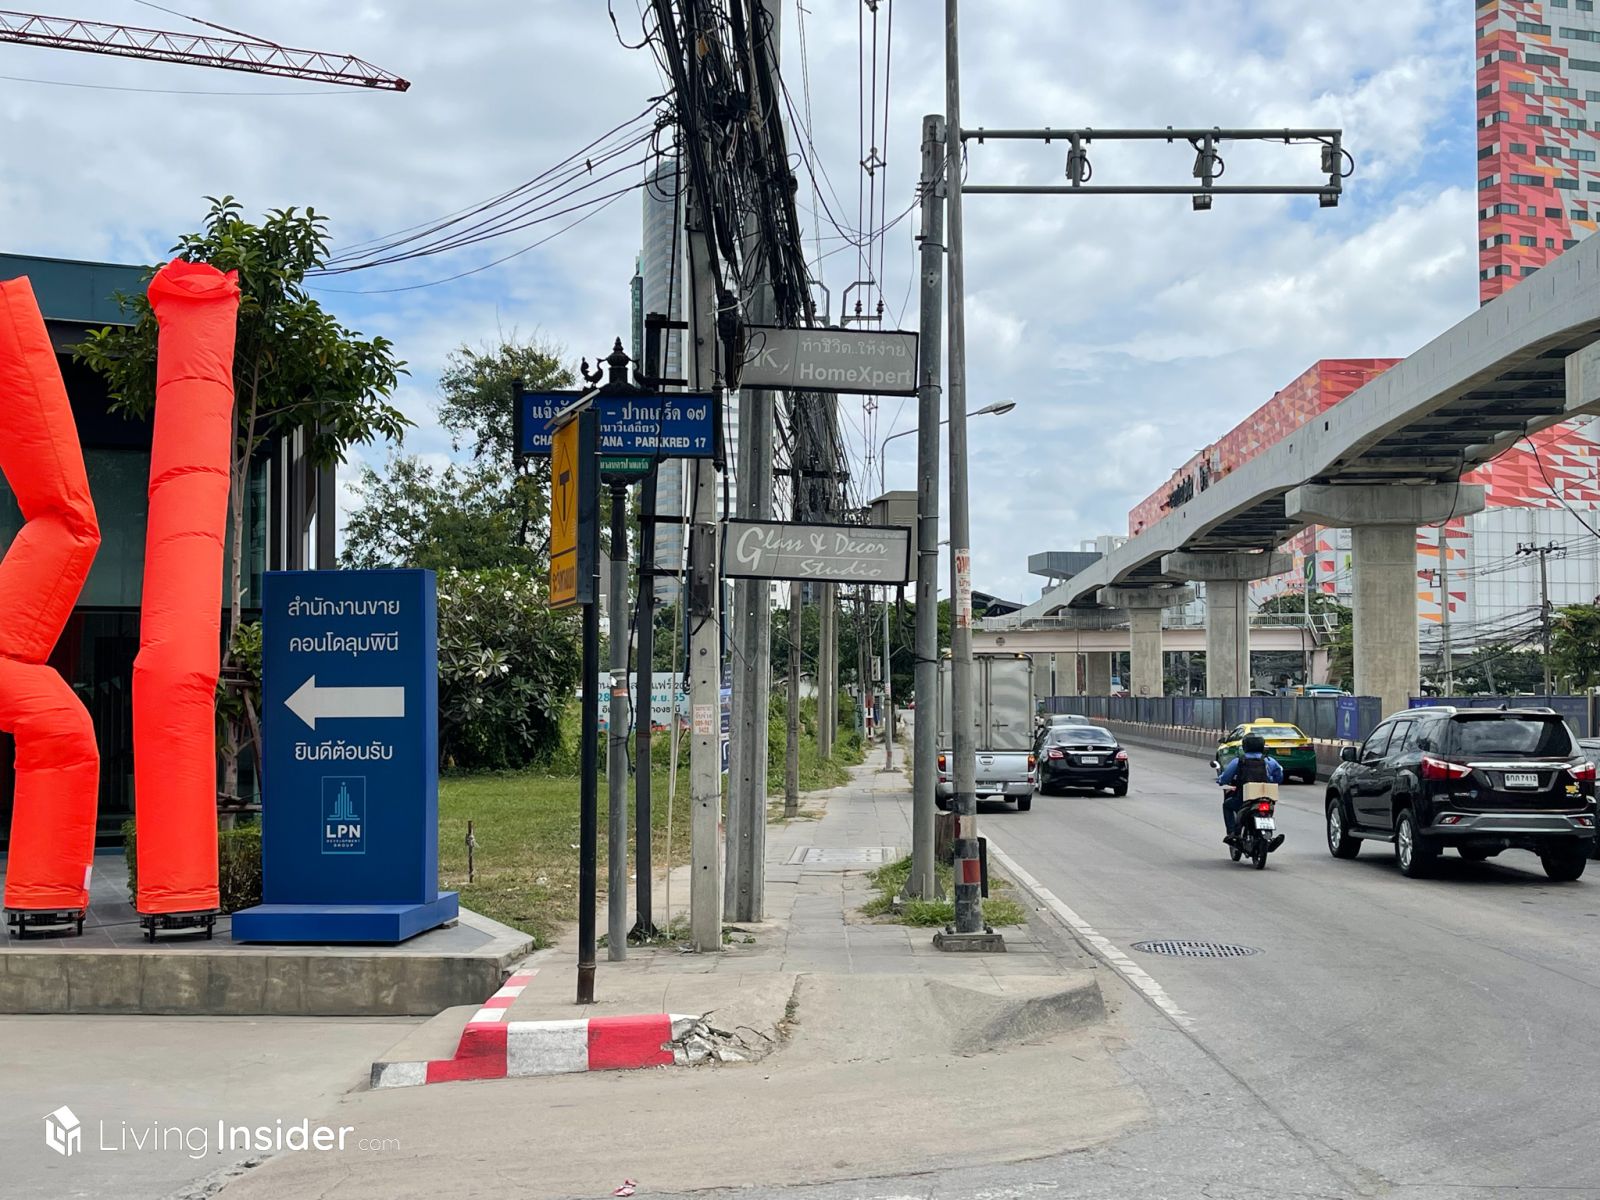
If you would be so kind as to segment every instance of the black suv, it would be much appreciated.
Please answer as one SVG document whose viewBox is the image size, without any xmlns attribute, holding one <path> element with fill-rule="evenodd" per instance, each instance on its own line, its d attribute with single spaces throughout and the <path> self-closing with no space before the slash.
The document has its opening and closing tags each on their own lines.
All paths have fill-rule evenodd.
<svg viewBox="0 0 1600 1200">
<path fill-rule="evenodd" d="M 1364 839 L 1394 842 L 1399 869 L 1408 877 L 1425 876 L 1443 849 L 1453 846 L 1463 858 L 1480 862 L 1512 847 L 1536 852 L 1552 881 L 1579 879 L 1596 841 L 1595 766 L 1580 749 L 1563 718 L 1548 709 L 1460 709 L 1442 706 L 1412 709 L 1384 720 L 1359 749 L 1348 746 L 1329 781 L 1326 799 L 1327 843 L 1335 858 L 1355 858 Z"/>
</svg>

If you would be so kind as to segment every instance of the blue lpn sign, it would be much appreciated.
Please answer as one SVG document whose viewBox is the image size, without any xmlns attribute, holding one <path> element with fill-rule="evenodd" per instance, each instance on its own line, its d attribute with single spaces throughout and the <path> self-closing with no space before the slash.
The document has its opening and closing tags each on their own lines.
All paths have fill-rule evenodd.
<svg viewBox="0 0 1600 1200">
<path fill-rule="evenodd" d="M 437 654 L 435 578 L 428 570 L 269 572 L 263 589 L 263 904 L 233 915 L 235 940 L 273 942 L 396 942 L 457 917 L 457 895 L 437 888 Z"/>
</svg>

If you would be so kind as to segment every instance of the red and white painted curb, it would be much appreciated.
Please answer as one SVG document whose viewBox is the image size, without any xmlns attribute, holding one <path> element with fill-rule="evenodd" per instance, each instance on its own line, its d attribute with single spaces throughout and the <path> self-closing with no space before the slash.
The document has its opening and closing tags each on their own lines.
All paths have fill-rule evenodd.
<svg viewBox="0 0 1600 1200">
<path fill-rule="evenodd" d="M 703 1023 L 701 1016 L 658 1014 L 547 1021 L 506 1021 L 509 1005 L 522 993 L 536 971 L 513 974 L 465 1025 L 454 1056 L 448 1059 L 373 1063 L 371 1086 L 379 1089 L 450 1081 L 545 1075 L 598 1070 L 632 1069 L 668 1065 L 680 1060 L 673 1046 Z"/>
</svg>

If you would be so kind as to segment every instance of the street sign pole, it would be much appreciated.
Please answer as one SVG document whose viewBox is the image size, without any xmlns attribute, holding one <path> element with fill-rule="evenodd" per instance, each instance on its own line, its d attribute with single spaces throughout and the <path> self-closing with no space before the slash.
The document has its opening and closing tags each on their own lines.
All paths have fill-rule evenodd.
<svg viewBox="0 0 1600 1200">
<path fill-rule="evenodd" d="M 552 457 L 553 523 L 557 514 L 558 488 L 575 486 L 576 495 L 566 497 L 574 523 L 576 597 L 582 608 L 582 680 L 580 748 L 579 953 L 577 979 L 577 1003 L 594 1003 L 595 983 L 598 805 L 598 692 L 599 652 L 598 591 L 598 417 L 593 405 L 586 406 L 575 419 L 575 479 L 564 483 L 559 477 L 560 453 Z M 557 543 L 552 529 L 552 548 Z"/>
<path fill-rule="evenodd" d="M 624 961 L 627 956 L 627 711 L 628 701 L 627 660 L 628 656 L 627 571 L 628 565 L 626 524 L 627 486 L 621 482 L 610 483 L 609 667 L 610 671 L 607 768 L 608 806 L 608 961 Z M 650 716 L 648 707 L 639 716 L 647 724 Z M 641 676 L 649 674 L 641 667 Z"/>
<path fill-rule="evenodd" d="M 635 727 L 636 732 L 635 807 L 635 833 L 636 917 L 631 936 L 644 943 L 658 934 L 653 922 L 652 834 L 652 755 L 655 599 L 654 558 L 658 474 L 653 466 L 641 484 L 639 524 L 639 551 L 636 614 L 637 629 Z M 668 723 L 672 739 L 677 739 L 676 697 Z"/>
</svg>

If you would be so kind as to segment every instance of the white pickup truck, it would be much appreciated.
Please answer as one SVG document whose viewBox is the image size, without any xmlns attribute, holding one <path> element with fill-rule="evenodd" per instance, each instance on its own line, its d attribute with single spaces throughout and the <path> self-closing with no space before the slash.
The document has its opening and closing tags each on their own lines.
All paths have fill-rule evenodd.
<svg viewBox="0 0 1600 1200">
<path fill-rule="evenodd" d="M 974 655 L 973 698 L 976 796 L 980 799 L 999 798 L 1013 801 L 1018 811 L 1029 811 L 1033 799 L 1036 763 L 1032 750 L 1033 722 L 1033 664 L 1029 656 L 1013 654 Z M 947 811 L 953 796 L 953 779 L 950 663 L 947 657 L 941 661 L 939 671 L 938 741 L 936 806 Z"/>
</svg>

